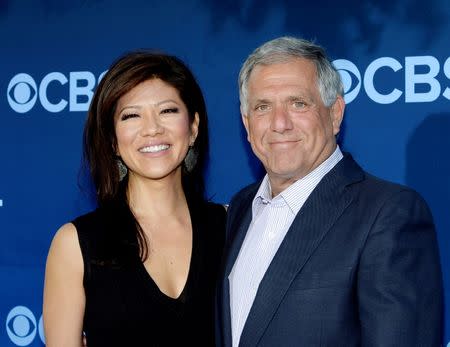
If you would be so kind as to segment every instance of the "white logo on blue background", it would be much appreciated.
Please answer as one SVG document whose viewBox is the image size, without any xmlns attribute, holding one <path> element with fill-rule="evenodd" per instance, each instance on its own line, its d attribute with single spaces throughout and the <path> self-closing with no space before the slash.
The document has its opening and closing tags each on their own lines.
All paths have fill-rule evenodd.
<svg viewBox="0 0 450 347">
<path fill-rule="evenodd" d="M 37 98 L 37 87 L 36 83 L 33 78 L 29 75 L 24 73 L 19 73 L 13 77 L 9 83 L 7 91 L 7 97 L 9 104 L 13 110 L 19 113 L 25 113 L 32 109 L 36 102 Z"/>
<path fill-rule="evenodd" d="M 347 104 L 354 100 L 358 94 L 361 88 L 361 75 L 356 65 L 348 60 L 343 59 L 339 59 L 332 62 L 339 74 L 340 74 L 344 89 L 344 99 Z M 355 84 L 355 77 L 356 79 L 356 86 L 352 86 Z"/>
<path fill-rule="evenodd" d="M 43 325 L 43 319 L 42 314 L 39 320 L 38 327 L 38 332 L 42 342 L 45 344 L 44 328 Z"/>
<path fill-rule="evenodd" d="M 404 103 L 413 103 L 434 102 L 441 96 L 450 101 L 450 87 L 441 86 L 442 73 L 450 81 L 450 57 L 441 65 L 438 59 L 432 56 L 411 56 L 405 57 L 403 63 L 391 57 L 381 57 L 376 59 L 369 63 L 363 74 L 359 70 L 357 66 L 351 61 L 344 59 L 338 59 L 332 62 L 341 77 L 344 88 L 344 98 L 347 104 L 353 101 L 359 93 L 362 87 L 370 99 L 379 104 L 391 104 L 398 101 L 403 95 Z M 390 91 L 380 91 L 380 85 L 375 84 L 375 77 L 380 70 L 386 70 L 392 74 L 403 74 L 403 80 L 398 88 L 394 85 L 390 86 Z"/>
<path fill-rule="evenodd" d="M 67 76 L 60 72 L 51 72 L 44 76 L 42 80 L 38 83 L 28 74 L 24 73 L 19 73 L 12 78 L 8 85 L 7 96 L 8 102 L 12 109 L 19 113 L 25 113 L 31 110 L 35 105 L 38 99 L 42 107 L 49 112 L 54 113 L 58 113 L 67 109 L 71 112 L 80 111 L 84 112 L 88 110 L 94 91 L 95 86 L 103 77 L 106 72 L 101 73 L 97 80 L 93 73 L 88 71 L 72 71 Z M 65 98 L 59 95 L 61 89 L 66 91 Z"/>
<path fill-rule="evenodd" d="M 32 343 L 36 335 L 37 330 L 37 326 L 35 317 L 33 313 L 26 307 L 22 306 L 15 306 L 9 313 L 6 320 L 6 330 L 8 335 L 12 342 L 18 346 L 27 346 Z"/>
</svg>

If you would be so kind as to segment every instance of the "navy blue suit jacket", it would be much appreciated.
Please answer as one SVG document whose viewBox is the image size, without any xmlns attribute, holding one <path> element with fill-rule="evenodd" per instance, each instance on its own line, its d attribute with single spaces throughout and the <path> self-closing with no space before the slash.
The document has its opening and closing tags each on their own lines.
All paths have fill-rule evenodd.
<svg viewBox="0 0 450 347">
<path fill-rule="evenodd" d="M 241 336 L 240 347 L 257 346 L 327 346 L 432 347 L 441 345 L 442 331 L 442 280 L 436 236 L 430 211 L 421 197 L 411 189 L 381 180 L 364 172 L 348 154 L 323 178 L 297 215 L 261 282 Z M 231 346 L 231 331 L 228 276 L 233 266 L 251 221 L 251 205 L 260 183 L 242 189 L 233 199 L 228 210 L 226 259 L 218 291 L 217 325 L 218 329 L 218 345 Z"/>
</svg>

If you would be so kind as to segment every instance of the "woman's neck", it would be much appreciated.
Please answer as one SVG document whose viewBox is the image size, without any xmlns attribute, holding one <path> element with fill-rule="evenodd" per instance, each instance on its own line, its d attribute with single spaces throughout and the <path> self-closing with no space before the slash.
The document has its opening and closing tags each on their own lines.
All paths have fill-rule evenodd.
<svg viewBox="0 0 450 347">
<path fill-rule="evenodd" d="M 176 215 L 187 208 L 187 204 L 181 181 L 181 176 L 177 179 L 170 179 L 152 180 L 143 178 L 131 177 L 128 183 L 128 200 L 132 211 L 137 219 L 152 217 L 163 218 L 172 217 Z"/>
</svg>

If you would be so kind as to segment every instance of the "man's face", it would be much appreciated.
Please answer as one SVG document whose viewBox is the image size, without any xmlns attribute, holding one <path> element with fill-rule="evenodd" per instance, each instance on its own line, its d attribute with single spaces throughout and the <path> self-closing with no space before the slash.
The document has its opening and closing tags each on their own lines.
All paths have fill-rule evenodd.
<svg viewBox="0 0 450 347">
<path fill-rule="evenodd" d="M 335 136 L 339 131 L 344 109 L 344 102 L 342 97 L 338 97 L 334 104 L 328 108 L 324 105 L 318 89 L 316 73 L 316 68 L 313 62 L 302 58 L 294 58 L 286 62 L 269 65 L 258 65 L 253 69 L 248 84 L 248 110 L 242 110 L 242 117 L 253 151 L 263 164 L 269 176 L 274 197 L 279 193 L 297 180 L 307 175 L 331 155 L 336 146 Z"/>
</svg>

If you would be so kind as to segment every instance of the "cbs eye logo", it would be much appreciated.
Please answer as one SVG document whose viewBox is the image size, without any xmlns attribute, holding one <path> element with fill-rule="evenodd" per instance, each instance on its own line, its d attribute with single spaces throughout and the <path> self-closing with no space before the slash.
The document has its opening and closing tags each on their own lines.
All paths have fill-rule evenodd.
<svg viewBox="0 0 450 347">
<path fill-rule="evenodd" d="M 37 91 L 38 91 L 36 83 L 33 78 L 29 75 L 24 73 L 19 73 L 11 79 L 8 86 L 7 93 L 8 102 L 13 110 L 19 113 L 25 113 L 29 111 L 35 105 L 38 95 Z"/>
<path fill-rule="evenodd" d="M 361 87 L 361 75 L 356 65 L 349 60 L 341 59 L 333 60 L 333 64 L 338 72 L 340 74 L 344 89 L 344 99 L 347 104 L 353 101 L 357 96 L 360 91 Z"/>
<path fill-rule="evenodd" d="M 98 78 L 90 71 L 73 71 L 65 75 L 60 72 L 51 72 L 46 74 L 38 84 L 33 77 L 26 73 L 18 73 L 10 80 L 7 90 L 7 99 L 10 106 L 17 113 L 25 113 L 31 110 L 38 101 L 45 110 L 52 113 L 58 113 L 63 111 L 68 108 L 70 112 L 84 112 L 88 110 L 91 100 L 93 96 L 95 87 L 107 71 L 102 72 Z"/>
<path fill-rule="evenodd" d="M 37 331 L 43 343 L 45 343 L 45 340 L 43 330 L 43 326 L 42 315 L 37 324 L 34 314 L 27 307 L 23 306 L 15 306 L 9 313 L 6 319 L 6 330 L 8 335 L 10 339 L 15 345 L 20 346 L 27 346 L 31 344 L 35 338 Z"/>
<path fill-rule="evenodd" d="M 340 59 L 333 61 L 333 64 L 341 76 L 344 88 L 344 98 L 347 104 L 353 101 L 358 95 L 362 87 L 369 98 L 376 103 L 381 104 L 391 104 L 403 97 L 405 103 L 413 103 L 434 102 L 441 96 L 450 101 L 450 87 L 446 87 L 442 85 L 445 76 L 450 81 L 450 57 L 448 57 L 442 65 L 435 56 L 409 56 L 400 61 L 391 57 L 381 57 L 370 62 L 362 75 L 354 63 L 345 59 Z M 390 77 L 377 82 L 375 77 L 382 70 L 386 70 Z M 392 84 L 392 77 L 396 74 L 402 73 L 403 77 L 399 85 Z M 383 84 L 383 88 L 380 88 L 379 82 Z"/>
</svg>

